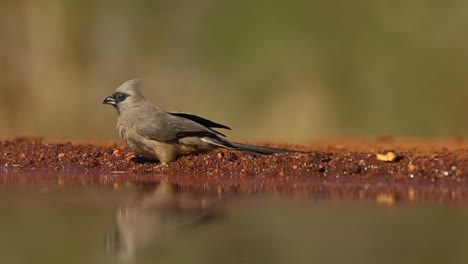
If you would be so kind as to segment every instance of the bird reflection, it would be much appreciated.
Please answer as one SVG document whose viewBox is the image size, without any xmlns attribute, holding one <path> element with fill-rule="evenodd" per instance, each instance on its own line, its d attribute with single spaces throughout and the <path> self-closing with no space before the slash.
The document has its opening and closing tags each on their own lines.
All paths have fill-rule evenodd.
<svg viewBox="0 0 468 264">
<path fill-rule="evenodd" d="M 220 203 L 221 199 L 213 193 L 205 193 L 187 189 L 183 189 L 176 185 L 165 182 L 160 183 L 140 186 L 138 193 L 126 202 L 118 209 L 116 217 L 116 226 L 115 230 L 106 236 L 106 245 L 109 253 L 116 255 L 120 258 L 127 259 L 131 259 L 138 252 L 149 246 L 150 243 L 174 231 L 188 227 L 192 227 L 206 223 L 220 215 Z"/>
</svg>

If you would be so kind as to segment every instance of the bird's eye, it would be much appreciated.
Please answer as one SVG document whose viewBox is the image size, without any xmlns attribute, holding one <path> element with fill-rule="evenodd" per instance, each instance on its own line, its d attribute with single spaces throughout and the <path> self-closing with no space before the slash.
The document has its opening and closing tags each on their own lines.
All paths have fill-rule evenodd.
<svg viewBox="0 0 468 264">
<path fill-rule="evenodd" d="M 117 101 L 120 101 L 118 102 L 125 100 L 127 96 L 125 93 L 118 93 L 115 97 Z"/>
</svg>

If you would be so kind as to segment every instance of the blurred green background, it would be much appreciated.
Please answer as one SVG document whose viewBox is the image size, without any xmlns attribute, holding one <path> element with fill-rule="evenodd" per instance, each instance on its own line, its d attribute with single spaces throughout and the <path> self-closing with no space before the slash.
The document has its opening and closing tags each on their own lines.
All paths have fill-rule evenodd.
<svg viewBox="0 0 468 264">
<path fill-rule="evenodd" d="M 388 135 L 434 137 L 467 136 L 468 60 L 468 2 L 461 0 L 378 1 L 372 0 L 298 1 L 219 1 L 211 0 L 189 1 L 82 1 L 78 0 L 22 1 L 0 1 L 0 137 L 39 136 L 54 140 L 75 139 L 117 139 L 115 129 L 116 113 L 111 107 L 101 105 L 102 100 L 124 81 L 137 77 L 145 79 L 142 90 L 148 99 L 166 109 L 195 113 L 235 128 L 229 135 L 231 139 L 291 142 L 304 142 L 320 138 Z"/>
</svg>

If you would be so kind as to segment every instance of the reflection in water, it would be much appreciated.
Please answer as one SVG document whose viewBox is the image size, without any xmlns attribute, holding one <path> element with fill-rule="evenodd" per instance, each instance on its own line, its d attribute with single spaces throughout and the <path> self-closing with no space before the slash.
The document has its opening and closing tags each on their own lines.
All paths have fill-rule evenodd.
<svg viewBox="0 0 468 264">
<path fill-rule="evenodd" d="M 214 195 L 195 191 L 187 189 L 182 189 L 178 186 L 164 182 L 160 183 L 145 185 L 140 188 L 138 193 L 118 209 L 116 217 L 116 229 L 111 233 L 106 236 L 106 246 L 109 252 L 123 259 L 129 259 L 135 256 L 137 252 L 145 248 L 152 242 L 174 231 L 187 227 L 191 227 L 208 222 L 219 215 L 219 210 L 220 198 Z"/>
<path fill-rule="evenodd" d="M 136 189 L 134 184 L 110 185 L 106 187 L 66 185 L 0 185 L 0 263 L 64 263 L 116 263 L 116 257 L 120 260 L 138 263 L 312 263 L 418 263 L 431 261 L 441 263 L 468 263 L 468 230 L 467 191 L 463 185 L 451 186 L 441 185 L 424 187 L 397 185 L 364 186 L 354 185 L 298 185 L 294 188 L 282 188 L 276 184 L 258 186 L 247 184 L 228 189 L 215 184 L 213 179 L 213 185 L 171 185 L 166 183 L 146 185 Z M 229 221 L 207 221 L 220 215 L 220 210 L 229 212 Z M 107 246 L 113 255 L 106 255 L 103 231 L 109 231 Z M 216 197 L 221 193 L 227 193 L 229 200 Z M 22 179 L 38 182 L 38 177 L 24 177 Z M 198 228 L 190 228 L 205 223 L 211 223 Z M 121 176 L 112 179 L 122 180 Z"/>
</svg>

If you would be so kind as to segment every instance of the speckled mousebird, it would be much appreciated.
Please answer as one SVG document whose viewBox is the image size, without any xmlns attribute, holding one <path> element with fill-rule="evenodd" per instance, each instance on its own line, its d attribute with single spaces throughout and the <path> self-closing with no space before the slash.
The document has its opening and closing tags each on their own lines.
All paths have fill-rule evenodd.
<svg viewBox="0 0 468 264">
<path fill-rule="evenodd" d="M 262 154 L 268 154 L 290 152 L 296 152 L 291 150 L 252 145 L 233 142 L 228 141 L 224 139 L 225 135 L 218 131 L 214 128 L 230 129 L 229 127 L 214 122 L 199 116 L 187 113 L 166 111 L 156 106 L 145 99 L 139 90 L 141 83 L 141 79 L 135 79 L 127 81 L 117 88 L 113 94 L 104 99 L 103 104 L 108 104 L 114 106 L 118 113 L 117 125 L 117 129 L 122 140 L 138 155 L 146 158 L 159 160 L 161 164 L 167 164 L 184 155 L 209 151 L 216 148 L 221 148 L 250 151 Z"/>
</svg>

